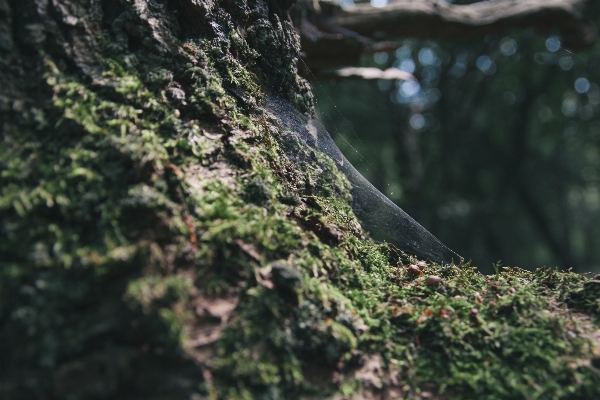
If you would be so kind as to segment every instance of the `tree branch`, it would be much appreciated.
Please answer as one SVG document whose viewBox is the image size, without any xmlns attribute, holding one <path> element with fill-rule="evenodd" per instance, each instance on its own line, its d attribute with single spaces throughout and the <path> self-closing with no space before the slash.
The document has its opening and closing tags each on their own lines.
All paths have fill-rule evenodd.
<svg viewBox="0 0 600 400">
<path fill-rule="evenodd" d="M 387 50 L 394 42 L 381 42 L 400 37 L 414 37 L 424 39 L 466 40 L 511 28 L 534 28 L 542 34 L 558 28 L 564 45 L 575 50 L 590 45 L 596 40 L 596 30 L 585 18 L 592 4 L 592 0 L 508 0 L 484 1 L 468 5 L 456 5 L 437 0 L 396 0 L 384 7 L 377 8 L 367 4 L 360 4 L 347 9 L 335 8 L 331 6 L 310 12 L 308 18 L 304 18 L 300 25 L 303 51 L 307 54 L 305 60 L 311 70 L 316 71 L 341 65 L 357 64 L 361 54 Z"/>
<path fill-rule="evenodd" d="M 389 68 L 385 70 L 382 70 L 378 68 L 368 67 L 345 67 L 347 68 L 342 68 L 335 71 L 330 75 L 333 78 L 359 78 L 369 80 L 377 79 L 390 80 L 409 80 L 416 81 L 417 79 L 411 74 L 396 68 Z"/>
<path fill-rule="evenodd" d="M 488 1 L 466 5 L 456 5 L 436 0 L 397 0 L 384 7 L 376 8 L 367 3 L 343 10 L 331 18 L 331 23 L 368 37 L 375 36 L 382 31 L 388 36 L 408 36 L 422 38 L 465 40 L 510 28 L 533 28 L 541 32 L 546 32 L 554 28 L 559 29 L 565 45 L 572 48 L 581 48 L 590 44 L 596 39 L 596 33 L 593 27 L 587 23 L 584 16 L 589 0 L 508 0 Z"/>
</svg>

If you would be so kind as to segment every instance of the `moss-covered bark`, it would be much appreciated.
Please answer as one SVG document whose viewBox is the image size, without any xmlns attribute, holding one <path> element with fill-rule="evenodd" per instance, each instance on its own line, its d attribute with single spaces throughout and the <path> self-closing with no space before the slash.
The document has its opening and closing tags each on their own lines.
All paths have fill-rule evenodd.
<svg viewBox="0 0 600 400">
<path fill-rule="evenodd" d="M 266 92 L 290 100 L 301 112 L 312 113 L 311 88 L 295 73 L 299 44 L 286 11 L 287 2 L 174 0 L 0 0 L 0 106 L 2 141 L 0 149 L 0 355 L 0 394 L 7 399 L 151 398 L 156 399 L 241 398 L 397 398 L 594 398 L 600 395 L 598 325 L 600 291 L 597 282 L 570 273 L 505 269 L 487 278 L 468 266 L 445 268 L 435 265 L 406 268 L 415 261 L 367 238 L 351 212 L 347 181 L 325 157 L 300 148 L 260 106 Z"/>
</svg>

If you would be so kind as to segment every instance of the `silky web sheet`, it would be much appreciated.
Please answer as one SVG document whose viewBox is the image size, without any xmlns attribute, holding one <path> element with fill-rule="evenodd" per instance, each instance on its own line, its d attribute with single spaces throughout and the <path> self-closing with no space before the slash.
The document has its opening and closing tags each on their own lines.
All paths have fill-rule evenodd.
<svg viewBox="0 0 600 400">
<path fill-rule="evenodd" d="M 314 118 L 309 118 L 297 111 L 288 101 L 274 97 L 265 97 L 264 102 L 264 109 L 280 126 L 282 130 L 295 135 L 301 144 L 311 149 L 324 153 L 334 160 L 338 168 L 348 179 L 352 186 L 352 209 L 360 221 L 362 226 L 376 240 L 389 242 L 407 253 L 442 264 L 448 264 L 462 260 L 460 256 L 447 247 L 400 208 L 379 191 L 354 168 L 341 152 L 323 125 Z"/>
</svg>

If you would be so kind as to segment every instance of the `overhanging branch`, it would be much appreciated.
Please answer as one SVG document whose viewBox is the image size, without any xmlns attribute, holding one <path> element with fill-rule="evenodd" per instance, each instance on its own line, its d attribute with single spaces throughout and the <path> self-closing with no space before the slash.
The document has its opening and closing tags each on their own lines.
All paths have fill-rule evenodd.
<svg viewBox="0 0 600 400">
<path fill-rule="evenodd" d="M 488 1 L 466 5 L 456 5 L 436 0 L 397 0 L 384 7 L 376 8 L 368 4 L 362 4 L 346 9 L 331 19 L 332 23 L 366 36 L 372 36 L 381 31 L 388 36 L 407 36 L 423 38 L 452 39 L 464 40 L 513 27 L 520 28 L 532 28 L 544 32 L 557 27 L 567 46 L 574 48 L 580 48 L 591 44 L 595 38 L 595 30 L 585 21 L 584 14 L 589 0 L 508 0 Z"/>
<path fill-rule="evenodd" d="M 559 31 L 564 45 L 575 50 L 590 45 L 596 40 L 596 30 L 584 17 L 589 10 L 592 0 L 507 0 L 487 1 L 466 5 L 456 5 L 438 0 L 396 0 L 379 9 L 368 4 L 360 4 L 347 9 L 328 10 L 329 12 L 316 13 L 311 19 L 310 34 L 305 36 L 305 30 L 301 27 L 303 39 L 303 48 L 307 55 L 307 63 L 318 68 L 335 66 L 335 60 L 331 57 L 322 57 L 333 54 L 328 49 L 341 54 L 343 60 L 357 59 L 360 54 L 371 52 L 380 40 L 388 40 L 400 37 L 414 37 L 424 39 L 438 39 L 465 40 L 505 30 L 509 28 L 532 28 L 542 33 L 548 32 L 555 29 Z M 321 43 L 319 35 L 315 35 L 315 27 L 319 30 L 327 40 Z M 335 42 L 346 44 L 336 47 Z"/>
</svg>

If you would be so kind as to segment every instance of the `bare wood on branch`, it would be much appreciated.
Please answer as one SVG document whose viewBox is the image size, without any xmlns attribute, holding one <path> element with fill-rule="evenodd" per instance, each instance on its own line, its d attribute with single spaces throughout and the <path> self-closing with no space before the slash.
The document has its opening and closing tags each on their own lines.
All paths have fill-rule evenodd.
<svg viewBox="0 0 600 400">
<path fill-rule="evenodd" d="M 318 69 L 357 62 L 361 54 L 377 51 L 382 40 L 388 40 L 383 47 L 389 47 L 390 39 L 401 37 L 414 37 L 424 39 L 437 39 L 466 40 L 512 28 L 532 28 L 542 33 L 555 29 L 559 31 L 564 45 L 569 48 L 578 49 L 592 44 L 596 39 L 596 29 L 587 21 L 586 16 L 592 2 L 591 0 L 507 0 L 487 1 L 466 5 L 456 5 L 438 0 L 396 0 L 383 7 L 374 7 L 369 4 L 361 4 L 345 9 L 328 7 L 327 12 L 318 12 L 304 21 L 300 29 L 303 41 L 303 48 L 307 55 L 307 63 L 312 68 Z M 337 55 L 340 61 L 334 61 Z M 310 24 L 305 28 L 304 23 Z"/>
<path fill-rule="evenodd" d="M 378 68 L 368 67 L 345 67 L 335 71 L 334 75 L 341 78 L 358 78 L 370 80 L 375 79 L 390 80 L 394 80 L 417 81 L 416 77 L 409 73 L 396 68 L 389 68 L 385 70 L 382 70 Z"/>
</svg>

